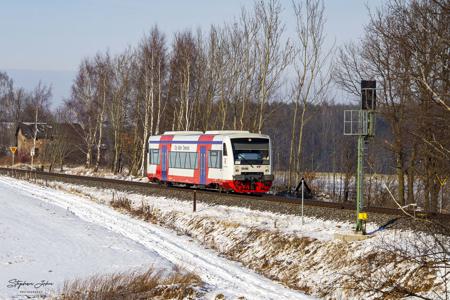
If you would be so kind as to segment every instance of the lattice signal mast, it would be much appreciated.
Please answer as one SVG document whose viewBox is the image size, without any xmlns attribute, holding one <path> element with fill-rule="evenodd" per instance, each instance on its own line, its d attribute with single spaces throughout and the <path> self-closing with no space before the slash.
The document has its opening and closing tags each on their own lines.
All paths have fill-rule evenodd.
<svg viewBox="0 0 450 300">
<path fill-rule="evenodd" d="M 356 231 L 364 233 L 363 224 L 367 219 L 367 213 L 363 212 L 364 208 L 364 160 L 365 150 L 367 147 L 368 140 L 375 135 L 375 121 L 376 99 L 376 81 L 362 80 L 361 83 L 361 108 L 358 110 L 348 110 L 344 111 L 344 135 L 357 136 L 357 167 L 356 190 Z"/>
</svg>

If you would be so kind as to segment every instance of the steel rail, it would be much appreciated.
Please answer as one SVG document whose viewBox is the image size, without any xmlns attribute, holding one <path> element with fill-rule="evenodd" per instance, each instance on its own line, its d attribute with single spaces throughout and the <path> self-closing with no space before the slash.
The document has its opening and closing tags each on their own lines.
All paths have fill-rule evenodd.
<svg viewBox="0 0 450 300">
<path fill-rule="evenodd" d="M 55 181 L 59 179 L 73 180 L 92 183 L 103 183 L 114 186 L 119 186 L 134 187 L 149 190 L 151 189 L 163 191 L 177 191 L 187 193 L 193 192 L 195 190 L 197 194 L 208 195 L 213 194 L 218 197 L 223 196 L 244 200 L 259 201 L 265 201 L 285 204 L 300 205 L 301 199 L 272 195 L 253 195 L 230 193 L 221 193 L 217 190 L 205 189 L 196 189 L 184 187 L 172 186 L 168 186 L 147 182 L 140 182 L 117 179 L 91 176 L 66 174 L 51 172 L 0 167 L 0 174 L 12 175 L 17 174 L 28 176 L 28 178 L 45 179 Z M 355 210 L 355 203 L 346 203 L 328 202 L 308 199 L 304 202 L 306 206 L 313 206 L 333 209 L 346 210 Z M 364 209 L 368 212 L 390 215 L 401 215 L 404 213 L 399 209 L 369 206 Z M 450 219 L 450 214 L 426 213 L 427 217 L 436 217 L 446 219 Z M 409 210 L 407 212 L 412 214 L 415 212 Z"/>
</svg>

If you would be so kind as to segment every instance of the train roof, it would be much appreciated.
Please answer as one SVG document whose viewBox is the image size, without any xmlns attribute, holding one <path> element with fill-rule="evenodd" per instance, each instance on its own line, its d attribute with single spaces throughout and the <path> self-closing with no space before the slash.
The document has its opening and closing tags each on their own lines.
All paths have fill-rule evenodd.
<svg viewBox="0 0 450 300">
<path fill-rule="evenodd" d="M 199 135 L 204 133 L 201 131 L 167 131 L 162 134 L 163 135 Z"/>
<path fill-rule="evenodd" d="M 212 135 L 227 136 L 232 138 L 247 137 L 252 137 L 257 138 L 255 137 L 269 138 L 269 136 L 264 134 L 252 133 L 248 131 L 226 130 L 216 130 L 212 131 L 204 131 L 206 132 L 198 131 L 166 131 L 161 135 L 154 136 L 150 137 L 157 137 L 170 135 L 175 136 L 199 136 L 205 134 Z"/>
</svg>

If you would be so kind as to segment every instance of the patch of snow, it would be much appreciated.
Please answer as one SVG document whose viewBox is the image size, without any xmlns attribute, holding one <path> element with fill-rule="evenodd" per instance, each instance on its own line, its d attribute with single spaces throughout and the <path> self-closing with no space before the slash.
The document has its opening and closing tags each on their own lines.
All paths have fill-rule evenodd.
<svg viewBox="0 0 450 300">
<path fill-rule="evenodd" d="M 69 210 L 78 217 L 87 222 L 101 226 L 111 231 L 122 235 L 127 238 L 139 243 L 149 250 L 154 251 L 160 256 L 174 264 L 178 265 L 187 270 L 196 273 L 208 284 L 214 287 L 214 292 L 221 291 L 226 291 L 226 295 L 234 297 L 243 296 L 249 299 L 307 299 L 311 298 L 301 293 L 289 289 L 249 270 L 238 263 L 231 262 L 211 251 L 203 248 L 187 237 L 179 236 L 172 231 L 128 216 L 114 210 L 104 205 L 96 203 L 80 196 L 76 196 L 63 191 L 59 191 L 18 180 L 11 179 L 6 177 L 0 177 L 0 183 L 14 188 L 22 194 L 31 195 L 44 202 Z"/>
<path fill-rule="evenodd" d="M 304 216 L 304 223 L 302 226 L 301 216 L 254 210 L 241 207 L 228 206 L 222 205 L 212 205 L 205 203 L 197 202 L 197 211 L 193 214 L 191 202 L 185 201 L 159 196 L 144 196 L 140 194 L 121 192 L 111 189 L 103 189 L 76 185 L 72 184 L 52 182 L 50 185 L 68 190 L 82 190 L 82 193 L 102 203 L 108 203 L 114 198 L 127 198 L 136 206 L 146 203 L 164 212 L 179 212 L 186 216 L 208 217 L 220 220 L 225 220 L 231 222 L 235 222 L 247 228 L 256 228 L 264 230 L 271 230 L 302 237 L 309 237 L 324 241 L 334 239 L 334 233 L 351 232 L 354 227 L 354 223 L 341 221 L 327 220 L 325 215 L 323 219 L 308 216 Z M 375 230 L 379 225 L 369 222 L 367 225 L 367 231 Z M 307 206 L 304 211 L 307 212 Z"/>
<path fill-rule="evenodd" d="M 0 294 L 8 298 L 14 297 L 22 291 L 35 291 L 34 287 L 25 287 L 19 288 L 11 283 L 15 280 L 37 283 L 43 280 L 53 283 L 44 289 L 36 289 L 44 293 L 51 292 L 59 289 L 65 280 L 86 277 L 99 273 L 110 273 L 135 269 L 148 269 L 151 265 L 157 269 L 170 269 L 175 266 L 168 260 L 136 241 L 97 224 L 80 219 L 68 205 L 58 206 L 50 201 L 39 201 L 40 195 L 31 188 L 27 188 L 10 179 L 2 178 L 0 183 Z"/>
</svg>

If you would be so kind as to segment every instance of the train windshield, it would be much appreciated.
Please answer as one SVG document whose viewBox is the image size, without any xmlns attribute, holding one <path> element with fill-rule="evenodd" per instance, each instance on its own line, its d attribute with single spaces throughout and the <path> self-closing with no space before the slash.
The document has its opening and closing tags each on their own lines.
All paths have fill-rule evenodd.
<svg viewBox="0 0 450 300">
<path fill-rule="evenodd" d="M 231 142 L 235 164 L 246 165 L 270 165 L 269 140 L 264 138 L 236 138 L 231 140 Z"/>
</svg>

